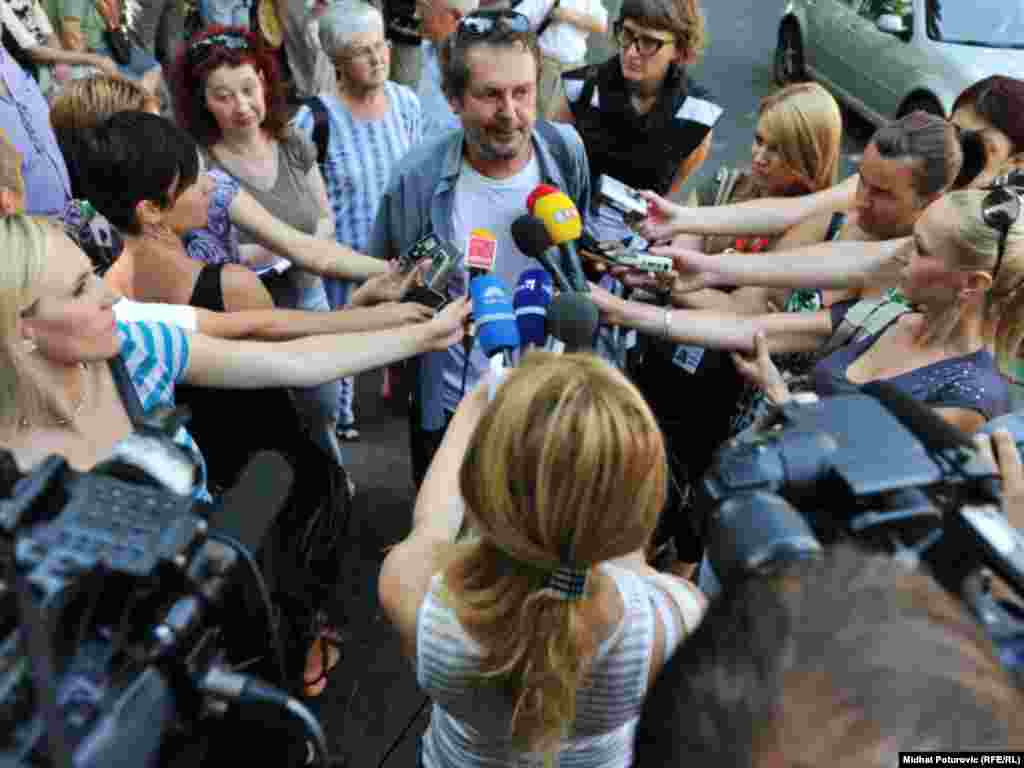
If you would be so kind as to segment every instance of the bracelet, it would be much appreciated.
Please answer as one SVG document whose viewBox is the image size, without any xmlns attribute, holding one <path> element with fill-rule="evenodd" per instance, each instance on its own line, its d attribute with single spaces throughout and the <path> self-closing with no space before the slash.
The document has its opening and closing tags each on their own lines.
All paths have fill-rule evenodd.
<svg viewBox="0 0 1024 768">
<path fill-rule="evenodd" d="M 667 309 L 664 311 L 663 320 L 664 324 L 663 331 L 663 335 L 666 340 L 669 339 L 670 333 L 670 328 L 672 315 L 672 311 Z"/>
</svg>

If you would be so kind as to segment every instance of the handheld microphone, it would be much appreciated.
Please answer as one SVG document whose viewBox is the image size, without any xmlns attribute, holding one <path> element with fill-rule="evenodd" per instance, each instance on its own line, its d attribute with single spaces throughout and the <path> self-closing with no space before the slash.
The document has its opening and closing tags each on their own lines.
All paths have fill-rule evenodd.
<svg viewBox="0 0 1024 768">
<path fill-rule="evenodd" d="M 566 351 L 571 352 L 593 349 L 595 335 L 599 325 L 599 312 L 596 305 L 585 294 L 568 292 L 554 297 L 548 309 L 548 333 L 565 345 Z"/>
<path fill-rule="evenodd" d="M 582 221 L 578 210 L 572 200 L 561 191 L 538 196 L 533 204 L 531 212 L 543 221 L 552 240 L 562 253 L 562 259 L 574 290 L 588 293 L 589 289 L 584 273 L 582 264 L 574 243 L 582 235 Z"/>
<path fill-rule="evenodd" d="M 493 270 L 496 259 L 497 238 L 491 231 L 484 228 L 474 228 L 469 234 L 465 251 L 465 265 L 468 270 L 470 278 L 470 290 L 474 279 L 487 274 Z M 468 355 L 474 343 L 476 336 L 476 329 L 472 325 L 465 335 L 462 342 L 464 351 Z M 472 316 L 475 325 L 477 316 L 474 308 Z"/>
<path fill-rule="evenodd" d="M 493 271 L 496 258 L 497 238 L 491 231 L 483 228 L 476 228 L 470 231 L 465 252 L 465 263 L 473 278 Z"/>
<path fill-rule="evenodd" d="M 472 301 L 472 310 L 482 350 L 489 359 L 500 354 L 506 367 L 512 367 L 511 351 L 520 347 L 520 337 L 512 302 L 500 279 L 493 275 L 485 274 L 473 279 L 470 283 L 470 293 Z"/>
<path fill-rule="evenodd" d="M 527 198 L 527 210 L 532 214 L 536 215 L 535 207 L 537 200 L 541 197 L 551 194 L 556 194 L 560 191 L 556 187 L 544 183 L 537 185 Z"/>
<path fill-rule="evenodd" d="M 540 347 L 544 346 L 546 338 L 547 312 L 553 296 L 553 287 L 551 275 L 544 269 L 531 269 L 523 272 L 520 276 L 514 293 L 513 300 L 516 322 L 523 347 L 535 346 Z"/>
<path fill-rule="evenodd" d="M 556 262 L 547 254 L 554 244 L 543 221 L 537 217 L 529 214 L 524 214 L 513 221 L 510 230 L 517 248 L 529 258 L 537 260 L 552 276 L 561 291 L 573 291 L 572 285 Z"/>
</svg>

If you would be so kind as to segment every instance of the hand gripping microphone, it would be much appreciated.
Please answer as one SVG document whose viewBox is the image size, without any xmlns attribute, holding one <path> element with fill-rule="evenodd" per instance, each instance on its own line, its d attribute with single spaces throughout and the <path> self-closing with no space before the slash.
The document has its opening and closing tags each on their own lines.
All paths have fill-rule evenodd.
<svg viewBox="0 0 1024 768">
<path fill-rule="evenodd" d="M 557 191 L 538 195 L 531 206 L 531 213 L 543 221 L 552 240 L 561 252 L 563 264 L 574 290 L 581 292 L 589 291 L 581 260 L 576 250 L 575 241 L 579 239 L 582 233 L 582 221 L 578 210 L 572 200 L 562 192 Z M 540 191 L 539 187 L 534 193 Z"/>
<path fill-rule="evenodd" d="M 547 334 L 546 330 L 548 307 L 552 300 L 553 288 L 551 275 L 544 269 L 525 270 L 520 276 L 513 297 L 513 305 L 521 343 L 524 348 L 532 346 L 543 347 L 545 343 Z"/>
<path fill-rule="evenodd" d="M 470 284 L 470 292 L 472 303 L 472 311 L 482 350 L 489 359 L 499 354 L 506 368 L 512 366 L 511 352 L 520 346 L 520 336 L 511 299 L 500 280 L 494 275 L 486 274 L 473 278 Z"/>
<path fill-rule="evenodd" d="M 549 256 L 549 250 L 553 248 L 554 244 L 543 222 L 538 217 L 528 214 L 524 214 L 513 221 L 510 230 L 516 246 L 525 256 L 537 260 L 550 274 L 561 291 L 572 291 L 573 287 L 558 264 Z"/>
</svg>

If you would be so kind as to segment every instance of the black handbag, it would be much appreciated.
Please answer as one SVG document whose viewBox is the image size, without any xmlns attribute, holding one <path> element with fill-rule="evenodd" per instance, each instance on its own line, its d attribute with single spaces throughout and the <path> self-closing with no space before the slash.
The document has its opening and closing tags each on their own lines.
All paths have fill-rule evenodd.
<svg viewBox="0 0 1024 768">
<path fill-rule="evenodd" d="M 116 28 L 108 28 L 105 33 L 107 43 L 111 50 L 112 56 L 118 64 L 125 66 L 130 63 L 132 56 L 132 44 L 123 28 L 120 27 Z"/>
</svg>

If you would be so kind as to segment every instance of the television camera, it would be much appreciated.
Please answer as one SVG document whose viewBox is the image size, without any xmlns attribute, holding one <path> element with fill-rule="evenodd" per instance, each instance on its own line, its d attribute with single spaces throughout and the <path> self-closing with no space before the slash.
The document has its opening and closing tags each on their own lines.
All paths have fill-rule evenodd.
<svg viewBox="0 0 1024 768">
<path fill-rule="evenodd" d="M 865 385 L 860 393 L 787 403 L 757 428 L 730 440 L 720 448 L 698 488 L 699 529 L 706 543 L 708 563 L 722 582 L 777 573 L 795 561 L 821 556 L 823 549 L 845 539 L 928 568 L 939 583 L 962 598 L 1000 650 L 1004 663 L 1017 677 L 1024 673 L 1024 614 L 1015 604 L 995 598 L 990 590 L 992 573 L 999 575 L 1015 594 L 1024 596 L 1024 538 L 1007 520 L 1001 507 L 998 469 L 977 450 L 972 440 L 929 409 L 883 381 Z M 1024 443 L 1024 418 L 1015 415 L 991 424 L 1010 428 L 1018 444 Z"/>
<path fill-rule="evenodd" d="M 170 438 L 180 421 L 168 428 L 140 429 L 119 444 L 112 458 L 91 472 L 76 472 L 62 459 L 52 455 L 26 476 L 18 478 L 0 504 L 0 766 L 88 767 L 198 765 L 222 733 L 223 722 L 248 704 L 261 706 L 269 724 L 274 711 L 304 728 L 294 748 L 329 762 L 323 732 L 314 716 L 283 689 L 262 681 L 258 673 L 287 689 L 283 658 L 268 591 L 252 555 L 291 491 L 292 469 L 281 456 L 268 452 L 256 455 L 220 505 L 199 504 L 190 494 L 197 465 Z M 13 459 L 1 457 L 13 481 Z"/>
</svg>

